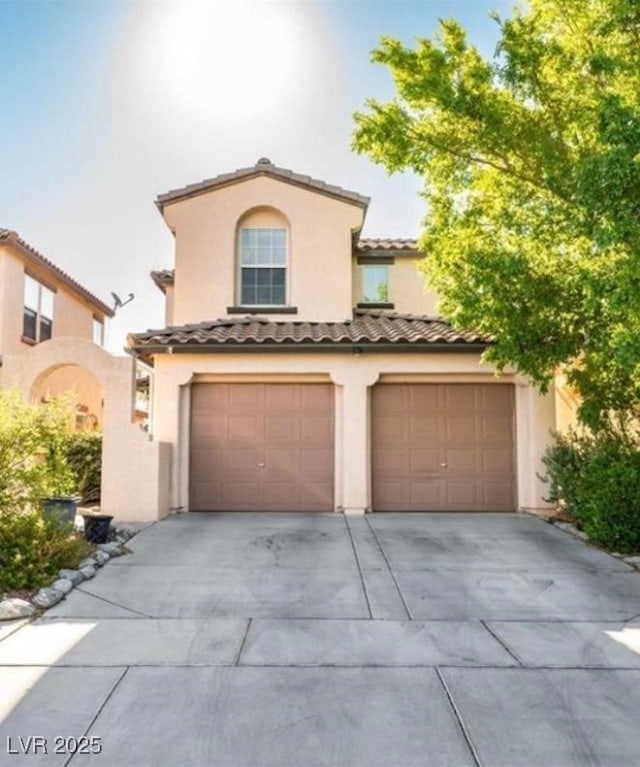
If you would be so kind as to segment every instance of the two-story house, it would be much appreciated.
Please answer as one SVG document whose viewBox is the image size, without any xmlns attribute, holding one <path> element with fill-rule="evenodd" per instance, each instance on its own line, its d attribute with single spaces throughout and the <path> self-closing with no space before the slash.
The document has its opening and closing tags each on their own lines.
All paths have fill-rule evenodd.
<svg viewBox="0 0 640 767">
<path fill-rule="evenodd" d="M 264 157 L 252 166 L 158 196 L 157 205 L 175 239 L 175 269 L 151 274 L 166 298 L 166 328 L 129 335 L 131 351 L 154 366 L 152 437 L 172 445 L 171 506 L 185 510 L 322 511 L 506 511 L 542 508 L 544 489 L 536 474 L 555 421 L 553 395 L 542 397 L 524 378 L 510 372 L 500 376 L 480 358 L 488 342 L 473 332 L 458 332 L 437 316 L 437 301 L 417 269 L 418 252 L 414 240 L 360 238 L 369 198 L 282 168 Z"/>
<path fill-rule="evenodd" d="M 106 320 L 113 316 L 113 310 L 44 256 L 12 230 L 0 229 L 0 365 L 2 356 L 18 355 L 30 348 L 50 339 L 67 337 L 87 340 L 104 346 Z M 88 371 L 76 365 L 62 365 L 48 372 L 38 383 L 34 398 L 41 401 L 65 393 L 74 393 L 77 405 L 77 426 L 102 425 L 102 395 L 100 387 Z"/>
</svg>

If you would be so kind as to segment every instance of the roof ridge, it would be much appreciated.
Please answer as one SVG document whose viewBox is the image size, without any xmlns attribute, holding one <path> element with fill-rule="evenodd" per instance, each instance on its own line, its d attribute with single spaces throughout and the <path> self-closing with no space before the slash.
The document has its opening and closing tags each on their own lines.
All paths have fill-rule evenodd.
<svg viewBox="0 0 640 767">
<path fill-rule="evenodd" d="M 213 188 L 235 182 L 254 175 L 266 175 L 276 177 L 300 185 L 309 187 L 319 192 L 351 201 L 366 208 L 371 199 L 353 191 L 326 182 L 276 165 L 267 158 L 262 156 L 254 165 L 238 169 L 234 171 L 221 174 L 185 186 L 172 189 L 165 193 L 159 194 L 156 198 L 156 204 L 161 211 L 164 204 L 186 197 L 201 193 Z"/>
</svg>

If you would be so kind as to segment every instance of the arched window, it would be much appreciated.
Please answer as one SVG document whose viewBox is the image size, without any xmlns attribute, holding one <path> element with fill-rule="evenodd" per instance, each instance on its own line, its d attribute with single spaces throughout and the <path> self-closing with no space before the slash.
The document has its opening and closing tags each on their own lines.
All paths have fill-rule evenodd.
<svg viewBox="0 0 640 767">
<path fill-rule="evenodd" d="M 269 208 L 261 208 L 248 213 L 239 221 L 237 237 L 238 257 L 238 301 L 243 306 L 286 306 L 288 302 L 288 265 L 289 229 L 287 220 L 280 212 Z"/>
</svg>

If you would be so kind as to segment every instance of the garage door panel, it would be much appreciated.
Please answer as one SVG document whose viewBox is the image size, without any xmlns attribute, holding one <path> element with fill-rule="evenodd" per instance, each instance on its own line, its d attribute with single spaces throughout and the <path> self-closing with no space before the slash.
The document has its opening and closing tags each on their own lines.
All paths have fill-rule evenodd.
<svg viewBox="0 0 640 767">
<path fill-rule="evenodd" d="M 385 415 L 379 415 L 377 422 L 377 427 L 372 437 L 373 444 L 380 445 L 384 445 L 390 442 L 404 441 L 406 437 L 406 432 L 408 427 L 408 423 L 396 414 L 387 415 L 385 410 Z"/>
<path fill-rule="evenodd" d="M 333 452 L 325 449 L 315 449 L 310 448 L 299 451 L 299 468 L 303 477 L 310 478 L 326 477 L 331 475 L 333 471 Z"/>
<path fill-rule="evenodd" d="M 415 413 L 408 424 L 409 439 L 413 442 L 415 440 L 425 440 L 430 442 L 434 442 L 434 437 L 440 433 L 442 428 L 439 415 L 433 414 Z"/>
<path fill-rule="evenodd" d="M 508 384 L 378 384 L 372 391 L 372 481 L 373 508 L 380 511 L 513 510 L 515 506 L 515 460 L 513 426 L 514 402 L 513 387 Z"/>
<path fill-rule="evenodd" d="M 415 448 L 410 450 L 409 455 L 409 469 L 412 475 L 421 474 L 438 475 L 442 474 L 440 450 L 436 449 L 425 449 Z M 401 467 L 404 468 L 402 464 L 397 464 Z"/>
<path fill-rule="evenodd" d="M 469 448 L 467 449 L 447 449 L 445 462 L 446 464 L 446 473 L 457 477 L 459 476 L 463 477 L 468 475 L 475 476 L 479 474 L 482 470 L 482 462 L 481 457 L 476 449 Z"/>
<path fill-rule="evenodd" d="M 317 415 L 308 415 L 301 419 L 299 424 L 300 430 L 300 439 L 303 444 L 307 444 L 314 445 L 319 444 L 324 445 L 331 444 L 333 439 L 333 422 L 330 417 Z"/>
<path fill-rule="evenodd" d="M 379 508 L 384 510 L 388 509 L 399 510 L 409 506 L 409 483 L 404 481 L 379 479 L 376 485 L 375 505 L 375 509 Z"/>
<path fill-rule="evenodd" d="M 489 443 L 508 444 L 511 438 L 513 428 L 512 419 L 502 413 L 483 417 L 481 421 L 481 438 L 485 444 Z"/>
<path fill-rule="evenodd" d="M 480 438 L 480 429 L 475 411 L 465 415 L 451 415 L 446 419 L 445 432 L 445 440 L 447 445 L 465 445 L 478 442 Z"/>
<path fill-rule="evenodd" d="M 434 480 L 412 481 L 409 484 L 408 504 L 406 510 L 410 510 L 416 506 L 429 508 L 441 506 L 443 501 L 445 488 L 443 481 L 439 479 Z"/>
<path fill-rule="evenodd" d="M 266 441 L 282 441 L 289 443 L 299 439 L 299 428 L 298 419 L 294 416 L 282 414 L 283 415 L 267 415 L 264 419 L 264 437 Z"/>
<path fill-rule="evenodd" d="M 239 385 L 229 384 L 213 385 L 216 386 L 221 386 L 221 398 L 220 403 L 224 408 L 226 413 L 238 413 L 255 411 L 259 409 L 263 397 L 262 386 L 254 384 L 245 384 Z"/>
<path fill-rule="evenodd" d="M 214 482 L 200 482 L 192 484 L 191 489 L 191 503 L 197 508 L 202 509 L 206 509 L 209 503 L 214 503 L 216 508 L 220 508 L 222 503 L 222 482 L 212 481 Z"/>
<path fill-rule="evenodd" d="M 476 413 L 478 406 L 478 395 L 477 388 L 472 385 L 449 385 L 443 387 L 446 394 L 446 406 L 450 413 L 460 410 L 470 411 Z"/>
<path fill-rule="evenodd" d="M 192 388 L 190 471 L 190 507 L 194 510 L 295 510 L 331 510 L 333 506 L 333 410 L 334 388 L 329 384 L 235 384 L 195 384 Z M 314 497 L 308 501 L 303 490 L 310 482 Z"/>
<path fill-rule="evenodd" d="M 502 478 L 509 472 L 512 467 L 513 458 L 511 452 L 507 450 L 485 450 L 482 455 L 482 471 L 484 475 L 491 479 L 495 479 L 495 474 Z"/>
<path fill-rule="evenodd" d="M 394 478 L 404 475 L 409 456 L 409 451 L 404 447 L 393 449 L 379 449 L 374 452 L 378 459 L 377 474 L 381 479 Z"/>
<path fill-rule="evenodd" d="M 443 404 L 442 399 L 442 392 L 436 387 L 412 387 L 405 390 L 405 394 L 402 398 L 403 410 L 409 407 L 414 414 L 419 415 L 437 413 L 441 408 Z"/>
<path fill-rule="evenodd" d="M 512 510 L 513 504 L 513 486 L 509 483 L 499 482 L 493 483 L 489 482 L 485 482 L 482 489 L 483 497 L 483 503 L 488 510 L 495 510 L 499 511 L 506 510 Z"/>
<path fill-rule="evenodd" d="M 207 479 L 207 473 L 221 471 L 225 469 L 226 461 L 226 456 L 225 451 L 218 449 L 201 448 L 203 449 L 192 449 L 191 456 L 191 465 L 195 470 L 203 479 Z"/>
</svg>

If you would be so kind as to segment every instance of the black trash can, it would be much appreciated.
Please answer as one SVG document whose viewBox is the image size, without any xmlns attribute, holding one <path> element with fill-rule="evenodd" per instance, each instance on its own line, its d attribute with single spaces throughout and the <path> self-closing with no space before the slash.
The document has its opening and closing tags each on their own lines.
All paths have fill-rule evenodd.
<svg viewBox="0 0 640 767">
<path fill-rule="evenodd" d="M 62 523 L 69 522 L 73 523 L 75 519 L 77 507 L 77 499 L 72 497 L 61 496 L 59 497 L 51 497 L 42 499 L 42 512 L 47 517 L 56 519 Z"/>
<path fill-rule="evenodd" d="M 109 533 L 110 526 L 113 516 L 100 514 L 83 515 L 84 525 L 84 536 L 87 541 L 98 544 L 107 542 Z"/>
</svg>

